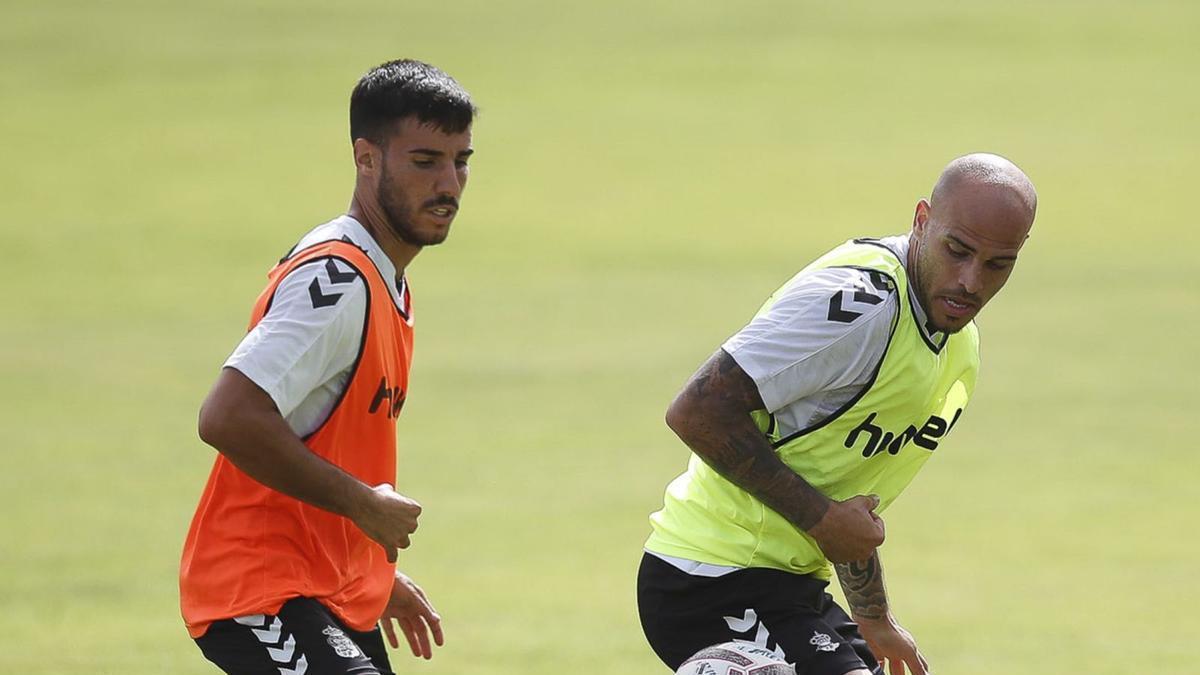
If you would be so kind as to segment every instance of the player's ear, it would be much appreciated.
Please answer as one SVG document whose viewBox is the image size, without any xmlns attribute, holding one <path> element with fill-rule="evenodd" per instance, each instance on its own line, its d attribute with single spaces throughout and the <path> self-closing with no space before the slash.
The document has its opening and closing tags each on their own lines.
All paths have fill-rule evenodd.
<svg viewBox="0 0 1200 675">
<path fill-rule="evenodd" d="M 379 171 L 382 161 L 382 149 L 376 144 L 365 138 L 356 138 L 353 144 L 353 155 L 358 175 L 372 176 Z"/>
<path fill-rule="evenodd" d="M 928 221 L 931 207 L 929 202 L 925 199 L 920 199 L 915 208 L 913 223 L 913 231 L 919 234 L 923 232 L 925 225 Z"/>
</svg>

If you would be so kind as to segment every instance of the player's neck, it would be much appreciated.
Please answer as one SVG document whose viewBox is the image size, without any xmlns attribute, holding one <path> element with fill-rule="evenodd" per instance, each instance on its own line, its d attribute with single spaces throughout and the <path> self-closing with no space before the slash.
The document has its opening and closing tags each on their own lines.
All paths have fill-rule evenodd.
<svg viewBox="0 0 1200 675">
<path fill-rule="evenodd" d="M 361 223 L 395 267 L 397 279 L 403 277 L 405 270 L 409 264 L 422 249 L 422 247 L 408 243 L 399 238 L 393 230 L 388 226 L 386 218 L 379 207 L 367 208 L 355 195 L 346 214 Z"/>
<path fill-rule="evenodd" d="M 921 307 L 921 312 L 928 316 L 929 308 L 925 307 L 922 300 L 923 294 L 919 278 L 917 261 L 919 254 L 919 242 L 915 234 L 910 234 L 907 251 L 904 262 L 905 272 L 909 284 L 913 291 L 912 296 Z"/>
</svg>

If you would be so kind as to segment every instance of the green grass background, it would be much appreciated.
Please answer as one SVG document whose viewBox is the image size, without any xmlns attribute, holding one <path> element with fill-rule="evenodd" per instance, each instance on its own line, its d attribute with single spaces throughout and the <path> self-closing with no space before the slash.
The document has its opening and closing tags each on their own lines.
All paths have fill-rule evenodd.
<svg viewBox="0 0 1200 675">
<path fill-rule="evenodd" d="M 178 620 L 176 577 L 181 542 L 214 453 L 193 432 L 199 402 L 238 338 L 267 269 L 306 229 L 343 211 L 354 180 L 346 133 L 348 91 L 366 68 L 399 55 L 425 58 L 455 75 L 481 104 L 471 184 L 448 245 L 422 253 L 410 270 L 419 315 L 415 370 L 400 430 L 400 488 L 427 506 L 417 541 L 401 560 L 444 613 L 448 643 L 429 664 L 396 654 L 398 672 L 503 674 L 664 672 L 639 633 L 632 586 L 647 519 L 688 454 L 660 421 L 666 404 L 693 369 L 799 266 L 847 237 L 902 232 L 945 161 L 970 150 L 1000 151 L 1025 167 L 1042 194 L 1038 224 L 1010 284 L 981 317 L 985 370 L 966 422 L 889 514 L 884 554 L 894 608 L 940 674 L 1195 672 L 1200 625 L 1196 534 L 1200 292 L 1195 199 L 1200 173 L 1200 6 L 1192 2 L 598 2 L 104 2 L 7 0 L 0 5 L 0 289 L 0 504 L 0 673 L 212 673 Z"/>
</svg>

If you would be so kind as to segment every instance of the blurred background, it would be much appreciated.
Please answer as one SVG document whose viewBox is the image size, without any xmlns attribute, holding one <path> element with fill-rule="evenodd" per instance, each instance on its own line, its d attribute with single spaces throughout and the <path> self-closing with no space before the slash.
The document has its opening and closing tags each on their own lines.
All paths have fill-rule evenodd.
<svg viewBox="0 0 1200 675">
<path fill-rule="evenodd" d="M 1039 219 L 1009 285 L 980 317 L 984 364 L 977 396 L 955 435 L 887 516 L 889 539 L 882 550 L 894 608 L 938 673 L 1195 673 L 1197 517 L 1200 291 L 1195 196 L 1200 173 L 1200 5 L 1192 1 L 638 2 L 204 2 L 5 0 L 0 4 L 0 250 L 4 251 L 0 323 L 0 673 L 216 674 L 187 636 L 177 611 L 177 565 L 184 534 L 215 453 L 195 437 L 197 406 L 240 336 L 268 269 L 308 228 L 344 212 L 354 180 L 347 130 L 348 92 L 367 68 L 396 57 L 422 58 L 452 73 L 479 102 L 471 183 L 449 241 L 412 264 L 418 335 L 411 394 L 400 424 L 400 490 L 425 504 L 420 533 L 400 561 L 444 614 L 448 642 L 428 664 L 394 652 L 396 671 L 436 674 L 666 673 L 644 642 L 637 620 L 633 582 L 650 514 L 689 454 L 660 421 L 667 404 L 692 371 L 794 271 L 846 238 L 902 233 L 945 162 L 968 151 L 997 151 L 1024 167 L 1041 192 Z"/>
</svg>

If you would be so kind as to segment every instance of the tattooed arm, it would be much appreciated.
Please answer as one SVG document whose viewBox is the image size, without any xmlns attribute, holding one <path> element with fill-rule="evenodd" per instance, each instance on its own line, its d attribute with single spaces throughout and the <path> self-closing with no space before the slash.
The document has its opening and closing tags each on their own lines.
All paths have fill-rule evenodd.
<svg viewBox="0 0 1200 675">
<path fill-rule="evenodd" d="M 889 614 L 888 602 L 883 579 L 883 573 L 877 550 L 868 558 L 858 561 L 836 564 L 835 569 L 851 613 L 856 619 L 877 620 L 886 618 Z"/>
<path fill-rule="evenodd" d="M 666 423 L 696 454 L 717 472 L 773 509 L 798 528 L 808 532 L 831 561 L 840 562 L 865 559 L 884 540 L 883 522 L 872 511 L 878 504 L 877 497 L 859 496 L 843 502 L 830 500 L 782 462 L 764 435 L 754 423 L 749 412 L 765 408 L 755 383 L 726 351 L 718 350 L 692 377 L 667 411 Z"/>
<path fill-rule="evenodd" d="M 872 652 L 882 665 L 886 660 L 892 662 L 892 672 L 904 672 L 896 669 L 901 662 L 907 665 L 908 671 L 914 675 L 926 675 L 929 668 L 928 663 L 918 649 L 912 636 L 896 622 L 890 611 L 883 579 L 883 571 L 877 550 L 865 559 L 847 563 L 835 564 L 836 572 L 852 616 Z"/>
</svg>

